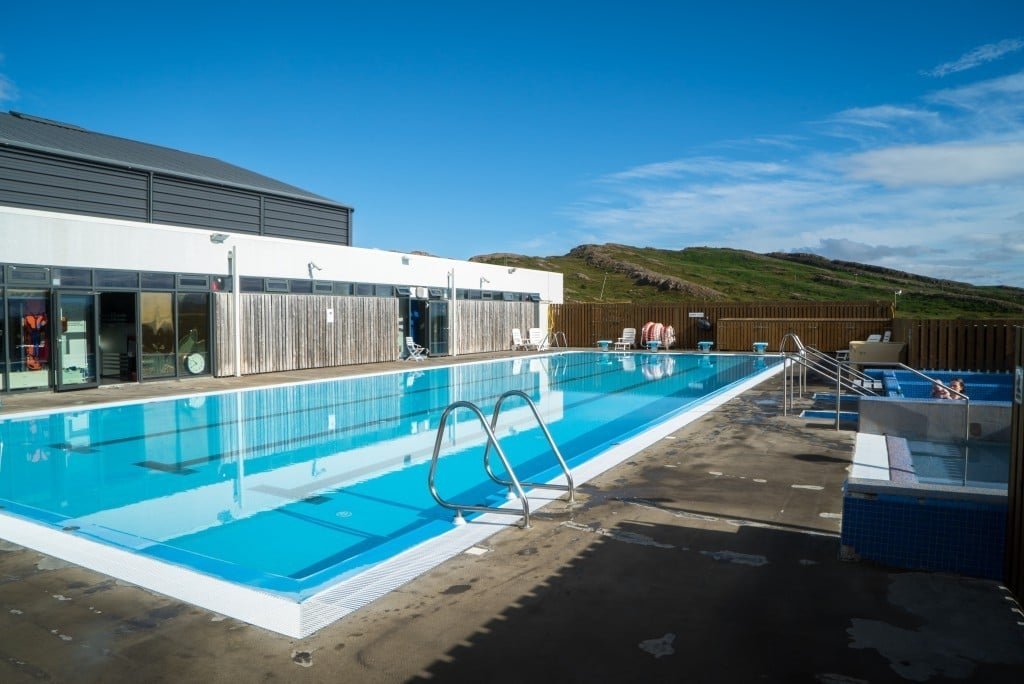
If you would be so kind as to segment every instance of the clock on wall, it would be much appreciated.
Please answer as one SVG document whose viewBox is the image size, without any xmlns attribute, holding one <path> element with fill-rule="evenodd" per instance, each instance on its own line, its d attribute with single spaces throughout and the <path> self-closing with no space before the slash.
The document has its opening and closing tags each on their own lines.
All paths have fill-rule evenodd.
<svg viewBox="0 0 1024 684">
<path fill-rule="evenodd" d="M 187 356 L 185 361 L 186 367 L 191 374 L 198 374 L 203 372 L 205 368 L 205 359 L 200 353 L 192 353 Z"/>
</svg>

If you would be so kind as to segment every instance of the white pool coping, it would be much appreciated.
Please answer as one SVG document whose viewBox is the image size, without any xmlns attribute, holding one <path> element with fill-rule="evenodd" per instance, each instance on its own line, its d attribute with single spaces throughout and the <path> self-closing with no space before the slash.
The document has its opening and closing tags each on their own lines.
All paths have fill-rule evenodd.
<svg viewBox="0 0 1024 684">
<path fill-rule="evenodd" d="M 172 564 L 159 561 L 0 512 L 0 537 L 9 541 L 223 615 L 237 619 L 292 638 L 304 638 L 401 586 L 450 558 L 469 549 L 502 529 L 519 523 L 520 516 L 486 513 L 433 539 L 427 540 L 317 593 L 301 602 L 216 578 Z M 573 470 L 574 481 L 577 486 L 594 478 L 683 427 L 717 409 L 730 400 L 782 372 L 785 364 L 779 363 L 755 374 L 722 392 L 715 393 L 697 405 L 639 434 L 626 438 Z M 557 492 L 540 488 L 526 491 L 531 511 L 538 510 L 560 497 Z M 503 506 L 517 510 L 521 504 L 516 499 Z M 556 483 L 564 479 L 560 476 L 550 481 Z"/>
<path fill-rule="evenodd" d="M 850 472 L 850 478 L 880 480 L 888 482 L 890 478 L 890 470 L 887 445 L 885 435 L 863 433 L 857 432 L 854 453 L 854 458 Z"/>
</svg>

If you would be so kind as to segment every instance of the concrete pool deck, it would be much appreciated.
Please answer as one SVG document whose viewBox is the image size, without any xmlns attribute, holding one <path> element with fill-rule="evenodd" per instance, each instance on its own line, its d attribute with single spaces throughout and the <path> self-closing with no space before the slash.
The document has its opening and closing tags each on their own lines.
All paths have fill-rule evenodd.
<svg viewBox="0 0 1024 684">
<path fill-rule="evenodd" d="M 838 560 L 842 487 L 852 455 L 854 435 L 781 414 L 781 378 L 776 376 L 581 487 L 576 507 L 556 504 L 537 513 L 530 530 L 504 529 L 481 546 L 478 554 L 461 554 L 307 639 L 289 639 L 0 541 L 0 682 L 288 681 L 292 682 L 521 681 L 874 682 L 901 681 L 1020 681 L 1024 676 L 1024 615 L 999 583 L 950 575 L 900 571 Z M 3 413 L 288 382 L 450 362 L 437 360 L 231 378 L 164 382 L 68 393 L 3 396 Z M 472 355 L 466 362 L 497 355 Z"/>
</svg>

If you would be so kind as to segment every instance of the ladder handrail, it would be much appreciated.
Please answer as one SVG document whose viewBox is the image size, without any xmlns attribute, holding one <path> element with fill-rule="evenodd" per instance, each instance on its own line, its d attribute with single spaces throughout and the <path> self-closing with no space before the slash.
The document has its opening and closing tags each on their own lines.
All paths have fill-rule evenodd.
<svg viewBox="0 0 1024 684">
<path fill-rule="evenodd" d="M 568 348 L 567 336 L 564 331 L 557 331 L 553 333 L 553 342 L 552 346 L 562 348 Z"/>
<path fill-rule="evenodd" d="M 575 492 L 573 479 L 570 470 L 532 399 L 522 390 L 515 389 L 504 392 L 498 399 L 495 405 L 490 426 L 491 432 L 495 432 L 502 404 L 510 397 L 517 396 L 526 401 L 549 444 L 565 476 L 567 485 L 532 482 L 520 481 L 521 485 L 538 488 L 565 491 L 569 492 L 569 502 L 575 502 Z M 514 482 L 503 480 L 494 474 L 490 466 L 489 457 L 491 442 L 489 442 L 484 453 L 484 467 L 491 479 L 499 484 L 511 487 Z M 493 442 L 497 447 L 497 441 Z"/>
<path fill-rule="evenodd" d="M 523 528 L 530 528 L 530 511 L 529 502 L 516 475 L 481 410 L 470 401 L 457 401 L 450 404 L 443 413 L 440 420 L 428 476 L 428 487 L 433 498 L 442 506 L 456 511 L 455 522 L 461 525 L 464 521 L 462 514 L 463 510 L 519 515 L 518 511 L 509 509 L 482 505 L 458 504 L 443 499 L 437 491 L 435 480 L 438 461 L 447 420 L 453 411 L 460 408 L 468 409 L 475 414 L 483 427 L 488 439 L 488 450 L 492 443 L 511 479 L 509 483 L 522 504 Z"/>
</svg>

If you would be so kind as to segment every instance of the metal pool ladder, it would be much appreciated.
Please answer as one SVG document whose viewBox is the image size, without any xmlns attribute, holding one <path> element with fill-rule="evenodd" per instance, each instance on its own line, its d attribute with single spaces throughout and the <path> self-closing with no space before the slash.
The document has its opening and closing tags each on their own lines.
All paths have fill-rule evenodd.
<svg viewBox="0 0 1024 684">
<path fill-rule="evenodd" d="M 462 510 L 523 516 L 523 529 L 530 528 L 530 505 L 522 486 L 568 491 L 570 503 L 575 501 L 573 478 L 569 469 L 535 404 L 526 393 L 520 390 L 509 390 L 500 395 L 497 401 L 489 425 L 478 405 L 468 401 L 457 401 L 450 404 L 443 413 L 439 424 L 428 477 L 428 487 L 432 496 L 440 505 L 456 511 L 454 521 L 456 525 L 465 524 Z M 466 504 L 451 502 L 442 498 L 436 489 L 436 471 L 445 428 L 449 416 L 459 408 L 468 409 L 476 415 L 486 433 L 487 439 L 483 460 L 484 468 L 491 480 L 503 486 L 509 487 L 509 499 L 518 498 L 521 503 L 521 510 L 474 504 Z M 511 397 L 520 397 L 528 404 L 566 478 L 566 484 L 553 484 L 521 481 L 515 473 L 494 432 L 504 401 Z M 496 475 L 491 468 L 489 455 L 493 446 L 510 478 L 505 480 Z"/>
</svg>

